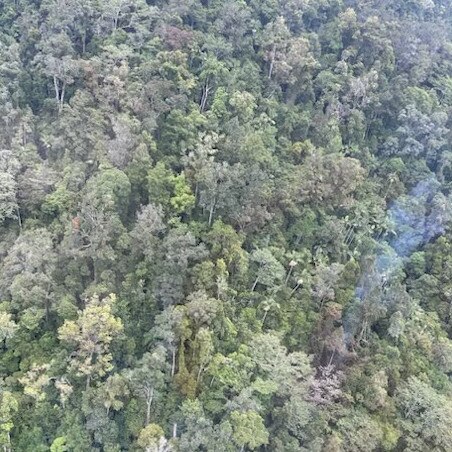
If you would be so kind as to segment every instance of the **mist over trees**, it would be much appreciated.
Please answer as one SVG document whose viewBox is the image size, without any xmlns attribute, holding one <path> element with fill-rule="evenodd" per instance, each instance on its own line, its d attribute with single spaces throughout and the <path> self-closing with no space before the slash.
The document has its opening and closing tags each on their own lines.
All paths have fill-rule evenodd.
<svg viewBox="0 0 452 452">
<path fill-rule="evenodd" d="M 6 452 L 139 452 L 271 452 L 451 451 L 452 439 L 452 4 L 445 0 L 0 0 L 0 448 Z"/>
</svg>

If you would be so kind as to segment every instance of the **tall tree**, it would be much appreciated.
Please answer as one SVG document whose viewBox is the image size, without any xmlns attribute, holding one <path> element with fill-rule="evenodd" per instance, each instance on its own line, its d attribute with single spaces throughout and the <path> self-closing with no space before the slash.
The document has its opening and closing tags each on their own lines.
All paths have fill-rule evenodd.
<svg viewBox="0 0 452 452">
<path fill-rule="evenodd" d="M 113 315 L 113 311 L 116 299 L 115 295 L 112 294 L 102 299 L 96 295 L 86 301 L 86 305 L 84 309 L 78 312 L 77 320 L 66 320 L 58 331 L 60 340 L 67 342 L 74 352 L 69 359 L 69 369 L 77 375 L 86 377 L 86 386 L 89 387 L 92 380 L 103 376 L 113 369 L 113 357 L 110 351 L 110 345 L 121 333 L 123 329 L 122 321 Z"/>
</svg>

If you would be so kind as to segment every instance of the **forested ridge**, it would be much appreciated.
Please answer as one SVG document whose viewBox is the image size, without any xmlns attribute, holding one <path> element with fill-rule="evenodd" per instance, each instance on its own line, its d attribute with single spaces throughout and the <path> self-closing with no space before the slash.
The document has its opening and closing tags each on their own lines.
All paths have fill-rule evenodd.
<svg viewBox="0 0 452 452">
<path fill-rule="evenodd" d="M 108 452 L 131 451 L 164 452 L 231 452 L 452 451 L 452 4 L 446 0 L 0 0 L 0 446 L 4 452 Z"/>
</svg>

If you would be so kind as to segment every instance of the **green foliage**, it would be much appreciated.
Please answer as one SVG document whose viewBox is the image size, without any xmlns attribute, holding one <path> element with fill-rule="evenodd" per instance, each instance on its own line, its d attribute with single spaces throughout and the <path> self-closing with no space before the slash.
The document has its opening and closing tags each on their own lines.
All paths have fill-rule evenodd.
<svg viewBox="0 0 452 452">
<path fill-rule="evenodd" d="M 264 444 L 268 444 L 269 435 L 264 426 L 262 418 L 255 412 L 250 410 L 245 412 L 233 411 L 231 414 L 231 422 L 233 430 L 233 438 L 237 445 L 241 447 L 246 446 L 253 450 Z"/>
<path fill-rule="evenodd" d="M 65 452 L 67 451 L 66 438 L 64 437 L 58 437 L 53 441 L 51 446 L 50 449 L 51 452 Z"/>
<path fill-rule="evenodd" d="M 0 7 L 0 445 L 4 451 L 208 451 L 445 451 L 450 450 L 452 346 L 452 76 L 452 9 L 446 0 L 377 1 L 305 0 L 164 1 L 128 0 L 3 0 Z"/>
<path fill-rule="evenodd" d="M 435 390 L 425 383 L 412 376 L 407 383 L 401 387 L 396 400 L 401 410 L 402 416 L 400 423 L 403 430 L 403 441 L 411 450 L 421 450 L 426 447 L 431 447 L 446 450 L 451 440 L 451 406 L 446 397 L 435 392 Z"/>
<path fill-rule="evenodd" d="M 113 368 L 112 362 L 112 357 L 109 351 L 111 342 L 122 332 L 123 328 L 121 320 L 113 315 L 112 310 L 116 299 L 114 293 L 103 299 L 101 299 L 96 295 L 87 301 L 85 309 L 79 312 L 78 319 L 74 321 L 70 320 L 66 320 L 63 325 L 58 329 L 59 339 L 74 346 L 72 357 L 69 362 L 69 368 L 75 371 L 77 376 L 86 376 L 88 386 L 92 378 L 102 377 Z"/>
<path fill-rule="evenodd" d="M 158 451 L 161 444 L 161 439 L 164 438 L 164 432 L 162 428 L 158 425 L 154 424 L 148 424 L 140 433 L 137 442 L 139 446 L 146 450 L 153 451 L 153 450 Z"/>
<path fill-rule="evenodd" d="M 8 391 L 2 391 L 1 395 L 0 408 L 0 414 L 1 418 L 0 427 L 0 441 L 3 447 L 7 449 L 11 447 L 10 433 L 14 426 L 13 422 L 13 418 L 14 414 L 18 411 L 19 407 L 18 402 L 12 393 Z"/>
</svg>

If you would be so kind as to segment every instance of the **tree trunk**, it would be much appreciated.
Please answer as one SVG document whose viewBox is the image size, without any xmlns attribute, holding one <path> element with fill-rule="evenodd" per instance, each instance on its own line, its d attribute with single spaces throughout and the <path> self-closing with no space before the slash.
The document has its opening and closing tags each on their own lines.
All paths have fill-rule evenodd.
<svg viewBox="0 0 452 452">
<path fill-rule="evenodd" d="M 205 85 L 204 85 L 201 99 L 200 104 L 200 110 L 202 113 L 205 109 L 207 104 L 208 97 L 210 90 L 209 81 L 207 78 Z"/>
<path fill-rule="evenodd" d="M 259 280 L 259 277 L 257 277 L 254 282 L 252 286 L 251 291 L 254 291 Z"/>
<path fill-rule="evenodd" d="M 60 112 L 60 97 L 59 82 L 56 76 L 53 76 L 54 87 L 55 93 L 55 97 L 58 109 L 58 112 Z"/>
<path fill-rule="evenodd" d="M 198 371 L 197 378 L 196 383 L 197 381 L 197 385 L 198 384 L 201 378 L 201 375 L 204 370 L 204 366 L 200 365 L 200 367 Z"/>
<path fill-rule="evenodd" d="M 293 268 L 295 267 L 291 266 L 287 274 L 285 281 L 285 285 L 287 285 L 289 279 L 293 271 Z"/>
<path fill-rule="evenodd" d="M 450 324 L 450 322 L 452 318 L 452 299 L 450 299 L 449 302 L 449 310 L 448 315 L 447 324 Z"/>
<path fill-rule="evenodd" d="M 46 299 L 45 306 L 45 314 L 46 322 L 48 325 L 50 314 L 50 308 L 48 299 Z"/>
<path fill-rule="evenodd" d="M 290 295 L 291 296 L 297 291 L 301 284 L 299 283 L 298 282 L 291 292 Z"/>
<path fill-rule="evenodd" d="M 154 395 L 154 388 L 152 388 L 149 393 L 146 403 L 146 425 L 149 425 L 150 421 L 150 419 L 151 407 Z"/>
<path fill-rule="evenodd" d="M 4 447 L 5 452 L 11 452 L 11 435 L 9 431 L 7 433 L 7 437 L 8 445 Z"/>
<path fill-rule="evenodd" d="M 295 243 L 295 247 L 298 247 L 299 243 L 300 244 L 302 237 L 302 235 L 300 234 L 298 235 L 297 236 Z"/>
<path fill-rule="evenodd" d="M 82 53 L 84 54 L 86 51 L 86 31 L 85 29 L 82 33 L 81 40 L 82 38 Z"/>
<path fill-rule="evenodd" d="M 64 101 L 65 95 L 65 88 L 66 84 L 67 83 L 63 82 L 62 89 L 60 97 L 59 108 L 59 113 L 61 114 L 63 110 Z"/>
<path fill-rule="evenodd" d="M 176 363 L 176 350 L 175 347 L 172 351 L 172 362 L 171 373 L 171 377 L 174 377 L 175 373 Z"/>
<path fill-rule="evenodd" d="M 367 343 L 366 332 L 368 325 L 367 320 L 364 320 L 362 327 L 357 340 L 358 346 L 364 339 Z"/>
<path fill-rule="evenodd" d="M 351 242 L 349 243 L 350 238 L 353 237 L 353 225 L 350 225 L 346 230 L 346 232 L 344 240 L 344 244 L 348 247 Z"/>
<path fill-rule="evenodd" d="M 276 54 L 276 46 L 277 45 L 273 44 L 271 55 L 270 65 L 269 67 L 268 78 L 271 79 L 272 77 L 273 70 L 274 66 L 274 62 Z"/>
<path fill-rule="evenodd" d="M 22 221 L 19 207 L 16 207 L 16 209 L 18 221 L 20 231 L 22 231 Z"/>
<path fill-rule="evenodd" d="M 198 182 L 196 182 L 194 195 L 195 197 L 195 202 L 198 203 L 198 195 L 199 187 Z"/>
<path fill-rule="evenodd" d="M 214 212 L 215 208 L 216 200 L 214 200 L 211 205 L 209 212 L 209 218 L 208 223 L 209 227 L 211 226 L 213 219 Z"/>
</svg>

